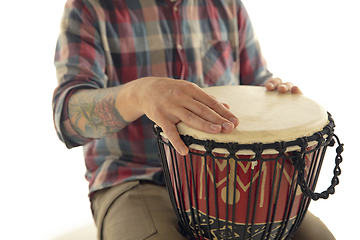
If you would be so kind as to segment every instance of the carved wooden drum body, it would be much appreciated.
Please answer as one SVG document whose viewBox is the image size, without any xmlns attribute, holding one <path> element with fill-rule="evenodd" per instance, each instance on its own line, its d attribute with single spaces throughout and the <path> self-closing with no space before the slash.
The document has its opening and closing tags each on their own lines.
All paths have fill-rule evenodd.
<svg viewBox="0 0 360 240">
<path fill-rule="evenodd" d="M 189 147 L 189 154 L 185 156 L 178 154 L 159 127 L 154 127 L 158 140 L 160 154 L 171 200 L 184 234 L 192 239 L 289 239 L 299 226 L 307 210 L 311 199 L 326 198 L 331 191 L 320 194 L 314 192 L 327 146 L 334 143 L 333 136 L 334 123 L 330 115 L 318 104 L 302 95 L 282 94 L 267 91 L 262 87 L 238 86 L 209 87 L 204 90 L 230 106 L 230 110 L 239 118 L 240 124 L 231 134 L 208 134 L 193 129 L 180 122 L 177 127 L 182 138 Z"/>
</svg>

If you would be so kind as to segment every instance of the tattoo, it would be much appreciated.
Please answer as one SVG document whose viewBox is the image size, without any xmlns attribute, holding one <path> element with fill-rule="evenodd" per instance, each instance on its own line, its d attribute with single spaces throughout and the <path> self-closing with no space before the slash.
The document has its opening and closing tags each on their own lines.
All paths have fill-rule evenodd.
<svg viewBox="0 0 360 240">
<path fill-rule="evenodd" d="M 101 138 L 115 133 L 127 126 L 130 123 L 124 120 L 124 119 L 118 111 L 115 105 L 116 98 L 120 88 L 113 89 L 108 87 L 107 89 L 87 90 L 76 92 L 71 97 L 68 104 L 70 121 L 74 130 L 84 137 L 93 138 Z"/>
</svg>

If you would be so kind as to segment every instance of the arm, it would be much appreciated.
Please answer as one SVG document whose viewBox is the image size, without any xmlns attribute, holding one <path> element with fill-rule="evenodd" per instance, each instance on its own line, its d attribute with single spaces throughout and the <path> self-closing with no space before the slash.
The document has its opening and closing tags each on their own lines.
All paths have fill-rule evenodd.
<svg viewBox="0 0 360 240">
<path fill-rule="evenodd" d="M 79 90 L 71 95 L 68 105 L 69 119 L 74 130 L 84 137 L 89 138 L 100 138 L 115 133 L 125 127 L 128 123 L 133 121 L 145 114 L 153 121 L 162 128 L 164 132 L 177 151 L 182 154 L 187 154 L 188 150 L 178 133 L 175 125 L 181 121 L 194 128 L 208 133 L 231 132 L 239 123 L 235 116 L 230 112 L 226 106 L 222 104 L 212 97 L 204 92 L 201 88 L 194 84 L 186 81 L 163 78 L 148 77 L 139 79 L 117 87 L 102 89 L 91 89 Z"/>
<path fill-rule="evenodd" d="M 95 23 L 97 16 L 92 8 L 83 4 L 87 1 L 70 1 L 65 13 L 56 53 L 55 62 L 57 70 L 59 85 L 54 94 L 54 114 L 55 124 L 59 137 L 70 147 L 82 145 L 94 138 L 101 138 L 116 133 L 144 114 L 162 128 L 178 152 L 186 154 L 188 150 L 180 138 L 175 125 L 180 121 L 196 129 L 210 133 L 230 132 L 237 126 L 238 121 L 232 113 L 222 104 L 207 94 L 195 84 L 185 81 L 166 78 L 147 77 L 131 81 L 125 84 L 113 87 L 108 87 L 108 81 L 111 76 L 111 71 L 106 74 L 107 67 L 112 59 L 105 56 L 104 43 L 100 32 Z"/>
<path fill-rule="evenodd" d="M 77 133 L 86 138 L 101 138 L 119 131 L 129 124 L 123 117 L 116 108 L 115 101 L 117 98 L 122 85 L 117 87 L 101 89 L 82 89 L 73 93 L 70 98 L 68 104 L 68 112 L 71 125 Z"/>
</svg>

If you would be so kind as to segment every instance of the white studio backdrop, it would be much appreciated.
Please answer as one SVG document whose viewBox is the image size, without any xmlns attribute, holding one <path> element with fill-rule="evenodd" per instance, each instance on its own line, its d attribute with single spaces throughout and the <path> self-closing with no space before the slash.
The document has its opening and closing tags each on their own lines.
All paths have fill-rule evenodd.
<svg viewBox="0 0 360 240">
<path fill-rule="evenodd" d="M 87 197 L 87 183 L 83 175 L 85 170 L 81 148 L 69 150 L 58 140 L 53 128 L 51 108 L 51 99 L 56 83 L 53 59 L 60 18 L 65 0 L 51 1 L 40 0 L 36 1 L 7 1 L 2 5 L 0 17 L 2 28 L 0 41 L 2 62 L 1 67 L 1 119 L 0 130 L 2 139 L 0 177 L 1 188 L 0 199 L 0 240 L 18 240 L 23 239 L 49 240 L 92 223 L 89 203 Z M 354 0 L 335 1 L 331 0 L 306 0 L 302 1 L 278 0 L 244 0 L 254 25 L 270 70 L 285 81 L 293 82 L 301 88 L 305 95 L 317 101 L 333 115 L 337 126 L 335 131 L 345 144 L 344 161 L 341 165 L 343 171 L 335 194 L 324 200 L 312 202 L 309 209 L 327 224 L 338 240 L 360 240 L 357 230 L 360 215 L 358 185 L 358 173 L 360 165 L 356 143 L 359 135 L 358 112 L 360 83 L 359 70 L 359 46 L 360 38 L 358 33 L 360 20 L 357 10 L 360 5 Z M 317 187 L 317 191 L 324 191 L 330 184 L 334 162 L 334 149 L 330 148 L 325 161 Z"/>
</svg>

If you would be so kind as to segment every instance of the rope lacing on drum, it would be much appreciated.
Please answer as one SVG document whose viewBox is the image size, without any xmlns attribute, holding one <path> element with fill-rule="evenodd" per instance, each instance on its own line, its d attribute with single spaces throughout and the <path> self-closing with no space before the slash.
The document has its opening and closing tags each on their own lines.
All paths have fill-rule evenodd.
<svg viewBox="0 0 360 240">
<path fill-rule="evenodd" d="M 159 140 L 160 136 L 160 132 L 162 132 L 162 129 L 154 123 L 153 124 L 153 129 L 152 127 L 153 133 Z"/>
<path fill-rule="evenodd" d="M 185 145 L 188 147 L 192 144 L 192 139 L 194 138 L 188 135 L 184 135 L 186 136 L 182 136 L 182 139 Z"/>
<path fill-rule="evenodd" d="M 262 159 L 262 156 L 261 156 L 264 150 L 263 147 L 263 143 L 259 142 L 261 143 L 255 143 L 254 142 L 253 147 L 252 151 L 253 150 L 255 154 L 255 158 L 253 158 L 257 160 L 260 159 L 258 160 Z"/>
<path fill-rule="evenodd" d="M 341 154 L 344 150 L 343 145 L 345 144 L 340 143 L 340 141 L 338 137 L 334 134 L 334 136 L 336 139 L 339 146 L 337 147 L 336 152 L 337 154 L 335 158 L 335 165 L 334 172 L 333 170 L 334 175 L 332 179 L 331 184 L 328 188 L 328 189 L 320 193 L 316 193 L 309 188 L 305 180 L 305 159 L 303 154 L 298 152 L 294 152 L 295 157 L 293 161 L 294 166 L 295 168 L 298 172 L 298 183 L 300 186 L 303 193 L 306 197 L 310 197 L 314 200 L 318 200 L 320 198 L 326 199 L 328 198 L 330 194 L 334 194 L 335 192 L 335 186 L 339 184 L 339 179 L 338 177 L 341 173 L 340 164 L 343 160 Z M 331 142 L 335 142 L 334 140 Z"/>
<path fill-rule="evenodd" d="M 236 156 L 236 152 L 237 152 L 239 148 L 239 145 L 240 144 L 231 142 L 226 144 L 226 148 L 228 151 L 230 155 L 229 156 L 230 158 L 234 158 L 235 160 Z"/>
<path fill-rule="evenodd" d="M 301 144 L 300 142 L 299 146 L 301 149 L 301 151 L 299 152 L 304 153 L 306 149 L 308 146 L 308 139 L 306 137 L 302 137 L 301 139 L 300 137 L 300 140 Z"/>
<path fill-rule="evenodd" d="M 215 147 L 215 141 L 211 140 L 207 140 L 205 143 L 205 146 L 204 147 L 206 151 L 206 154 L 211 155 L 212 155 L 212 151 Z"/>
<path fill-rule="evenodd" d="M 325 142 L 324 135 L 322 132 L 318 132 L 317 131 L 316 136 L 317 134 L 319 139 L 317 140 L 318 142 L 318 146 L 323 146 L 324 142 Z"/>
<path fill-rule="evenodd" d="M 274 143 L 278 146 L 274 148 L 277 152 L 278 150 L 279 156 L 280 157 L 282 157 L 284 154 L 286 150 L 286 142 L 284 141 L 280 141 L 282 142 L 278 142 Z"/>
<path fill-rule="evenodd" d="M 336 126 L 331 114 L 328 112 L 327 111 L 328 117 L 328 119 L 331 124 L 332 124 L 332 128 L 335 128 Z"/>
</svg>

